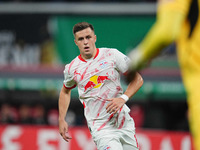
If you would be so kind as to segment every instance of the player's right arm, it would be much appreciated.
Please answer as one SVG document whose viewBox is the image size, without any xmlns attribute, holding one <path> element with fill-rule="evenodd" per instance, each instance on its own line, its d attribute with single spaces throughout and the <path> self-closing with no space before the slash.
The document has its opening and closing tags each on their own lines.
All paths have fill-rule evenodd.
<svg viewBox="0 0 200 150">
<path fill-rule="evenodd" d="M 68 89 L 63 86 L 60 92 L 59 99 L 58 108 L 59 106 L 59 131 L 61 135 L 65 141 L 69 142 L 69 141 L 71 138 L 68 133 L 68 125 L 66 121 L 65 122 L 65 117 L 70 103 L 71 93 L 71 89 Z"/>
<path fill-rule="evenodd" d="M 71 89 L 72 89 L 76 86 L 76 82 L 72 79 L 74 78 L 72 74 L 70 69 L 70 65 L 68 63 L 65 67 L 64 73 L 64 77 L 63 86 L 60 92 L 58 105 L 59 113 L 59 131 L 64 140 L 68 142 L 71 138 L 68 133 L 68 125 L 66 121 L 65 122 L 65 117 L 67 113 L 69 107 L 71 96 Z"/>
</svg>

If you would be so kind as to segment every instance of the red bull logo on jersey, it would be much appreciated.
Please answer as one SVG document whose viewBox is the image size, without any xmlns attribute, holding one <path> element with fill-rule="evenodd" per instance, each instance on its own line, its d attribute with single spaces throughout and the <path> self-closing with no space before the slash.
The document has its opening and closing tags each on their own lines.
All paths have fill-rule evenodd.
<svg viewBox="0 0 200 150">
<path fill-rule="evenodd" d="M 88 90 L 89 89 L 95 88 L 99 88 L 104 82 L 106 80 L 111 80 L 107 77 L 109 76 L 99 76 L 95 75 L 94 77 L 93 75 L 85 86 L 84 88 L 84 92 Z"/>
</svg>

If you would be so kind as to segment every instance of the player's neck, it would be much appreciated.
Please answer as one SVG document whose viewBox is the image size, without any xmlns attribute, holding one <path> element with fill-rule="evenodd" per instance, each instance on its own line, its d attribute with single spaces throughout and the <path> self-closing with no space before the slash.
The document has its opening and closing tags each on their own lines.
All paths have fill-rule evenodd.
<svg viewBox="0 0 200 150">
<path fill-rule="evenodd" d="M 96 47 L 93 53 L 94 54 L 89 55 L 91 54 L 85 55 L 81 55 L 82 59 L 86 60 L 87 61 L 94 59 L 97 55 L 97 51 L 98 51 Z"/>
</svg>

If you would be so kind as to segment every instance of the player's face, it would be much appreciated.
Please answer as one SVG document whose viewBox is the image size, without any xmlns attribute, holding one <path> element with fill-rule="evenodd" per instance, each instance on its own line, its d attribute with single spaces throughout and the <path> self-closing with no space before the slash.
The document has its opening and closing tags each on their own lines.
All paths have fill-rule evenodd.
<svg viewBox="0 0 200 150">
<path fill-rule="evenodd" d="M 74 40 L 76 45 L 77 45 L 80 51 L 80 53 L 83 59 L 89 59 L 95 56 L 96 52 L 96 46 L 95 44 L 96 40 L 96 36 L 92 30 L 89 27 L 85 29 L 77 32 L 75 34 L 75 40 Z"/>
</svg>

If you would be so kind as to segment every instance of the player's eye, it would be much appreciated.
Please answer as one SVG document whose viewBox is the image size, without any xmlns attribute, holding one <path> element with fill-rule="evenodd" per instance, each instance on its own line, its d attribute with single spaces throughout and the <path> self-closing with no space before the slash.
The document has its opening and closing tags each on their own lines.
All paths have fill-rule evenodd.
<svg viewBox="0 0 200 150">
<path fill-rule="evenodd" d="M 90 36 L 86 36 L 86 39 L 90 39 L 92 37 Z"/>
<path fill-rule="evenodd" d="M 77 41 L 81 41 L 85 38 L 81 37 L 77 39 L 79 40 Z"/>
</svg>

